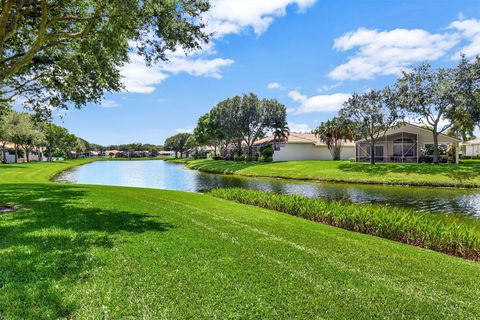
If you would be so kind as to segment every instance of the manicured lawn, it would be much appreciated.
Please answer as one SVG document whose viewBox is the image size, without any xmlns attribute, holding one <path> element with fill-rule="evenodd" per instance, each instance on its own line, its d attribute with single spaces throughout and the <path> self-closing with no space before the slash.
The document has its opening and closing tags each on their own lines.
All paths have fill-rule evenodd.
<svg viewBox="0 0 480 320">
<path fill-rule="evenodd" d="M 460 165 L 450 164 L 443 164 L 439 165 L 425 164 L 379 163 L 372 166 L 367 163 L 357 163 L 346 161 L 294 161 L 270 163 L 253 163 L 226 161 L 202 160 L 187 161 L 188 168 L 214 173 L 223 173 L 259 177 L 270 177 L 292 179 L 355 183 L 384 184 L 412 185 L 423 186 L 480 187 L 480 161 L 463 161 Z"/>
<path fill-rule="evenodd" d="M 17 212 L 0 215 L 0 318 L 50 319 L 55 318 L 85 319 L 118 318 L 142 319 L 227 318 L 365 319 L 378 318 L 475 318 L 480 312 L 480 264 L 447 255 L 312 222 L 276 212 L 222 200 L 205 195 L 150 189 L 60 184 L 45 181 L 58 171 L 83 161 L 49 164 L 28 164 L 0 166 L 0 202 L 18 204 L 22 208 Z"/>
</svg>

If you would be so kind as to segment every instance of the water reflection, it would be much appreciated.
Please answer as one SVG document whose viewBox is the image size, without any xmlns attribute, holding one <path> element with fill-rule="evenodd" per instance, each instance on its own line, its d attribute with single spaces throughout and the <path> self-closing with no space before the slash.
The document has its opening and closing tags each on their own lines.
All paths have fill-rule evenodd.
<svg viewBox="0 0 480 320">
<path fill-rule="evenodd" d="M 380 186 L 368 185 L 342 184 L 312 183 L 250 178 L 208 174 L 186 169 L 181 165 L 160 161 L 100 161 L 77 167 L 60 175 L 58 180 L 76 183 L 142 187 L 198 192 L 203 192 L 214 188 L 237 187 L 286 194 L 295 194 L 331 200 L 341 200 L 356 203 L 383 203 L 396 206 L 413 208 L 419 211 L 430 211 L 480 216 L 480 192 L 476 190 L 464 190 L 429 188 Z"/>
</svg>

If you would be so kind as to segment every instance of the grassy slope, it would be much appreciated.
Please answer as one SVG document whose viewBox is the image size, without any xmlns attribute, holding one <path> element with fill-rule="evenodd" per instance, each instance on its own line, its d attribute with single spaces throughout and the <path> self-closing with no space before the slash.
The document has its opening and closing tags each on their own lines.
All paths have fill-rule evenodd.
<svg viewBox="0 0 480 320">
<path fill-rule="evenodd" d="M 71 166 L 70 162 L 66 163 L 0 166 L 0 201 L 20 203 L 24 208 L 19 212 L 0 216 L 0 318 L 100 318 L 104 317 L 123 318 L 349 318 L 473 318 L 480 313 L 480 303 L 477 298 L 480 293 L 480 264 L 473 262 L 377 238 L 314 223 L 275 212 L 229 202 L 204 195 L 148 189 L 44 183 L 55 171 Z"/>
<path fill-rule="evenodd" d="M 281 178 L 356 183 L 391 184 L 412 185 L 472 187 L 480 187 L 480 161 L 466 161 L 459 165 L 449 164 L 444 164 L 436 166 L 431 164 L 414 164 L 380 163 L 373 166 L 367 163 L 355 163 L 344 161 L 295 161 L 271 163 L 246 163 L 242 162 L 203 160 L 187 161 L 188 168 L 214 173 L 228 173 L 249 176 Z"/>
</svg>

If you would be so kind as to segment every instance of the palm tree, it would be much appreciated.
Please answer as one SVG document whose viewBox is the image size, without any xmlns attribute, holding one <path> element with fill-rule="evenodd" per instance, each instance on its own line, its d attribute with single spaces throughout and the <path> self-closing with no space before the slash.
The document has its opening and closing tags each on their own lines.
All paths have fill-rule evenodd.
<svg viewBox="0 0 480 320">
<path fill-rule="evenodd" d="M 282 121 L 275 126 L 273 130 L 274 143 L 273 148 L 274 150 L 278 150 L 277 147 L 281 140 L 288 137 L 290 130 L 286 121 Z"/>
<path fill-rule="evenodd" d="M 342 143 L 348 140 L 353 141 L 355 138 L 353 127 L 351 122 L 341 118 L 335 117 L 330 120 L 323 122 L 315 129 L 311 132 L 313 133 L 326 144 L 332 156 L 333 160 L 340 160 L 341 156 L 341 151 Z"/>
</svg>

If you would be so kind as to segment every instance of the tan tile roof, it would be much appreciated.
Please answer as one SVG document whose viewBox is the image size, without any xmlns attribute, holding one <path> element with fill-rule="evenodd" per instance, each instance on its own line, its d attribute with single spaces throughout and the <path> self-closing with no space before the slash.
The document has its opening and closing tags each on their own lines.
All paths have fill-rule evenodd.
<svg viewBox="0 0 480 320">
<path fill-rule="evenodd" d="M 317 146 L 323 146 L 326 144 L 325 143 L 316 137 L 315 134 L 309 133 L 299 133 L 291 132 L 287 138 L 286 141 L 282 140 L 281 142 L 290 143 L 300 143 L 313 144 Z M 255 145 L 259 145 L 267 143 L 270 143 L 274 141 L 274 137 L 272 136 L 268 136 L 266 137 L 261 139 L 256 142 Z M 343 143 L 344 146 L 353 146 L 356 144 L 352 141 L 348 141 Z"/>
</svg>

